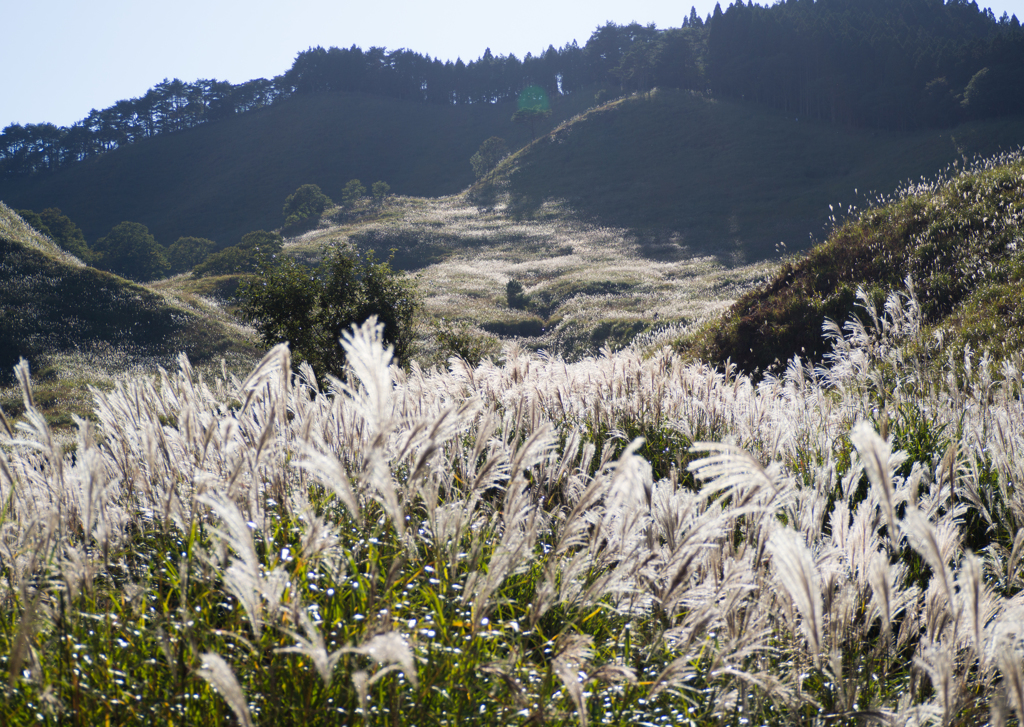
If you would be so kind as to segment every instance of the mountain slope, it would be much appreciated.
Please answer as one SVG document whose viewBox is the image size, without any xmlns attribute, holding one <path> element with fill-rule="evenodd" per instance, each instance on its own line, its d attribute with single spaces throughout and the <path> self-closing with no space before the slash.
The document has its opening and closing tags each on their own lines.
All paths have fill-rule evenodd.
<svg viewBox="0 0 1024 727">
<path fill-rule="evenodd" d="M 686 347 L 707 360 L 732 362 L 744 370 L 777 370 L 795 355 L 820 361 L 829 348 L 821 335 L 825 317 L 843 325 L 853 313 L 866 320 L 869 316 L 857 302 L 857 289 L 867 292 L 880 314 L 887 295 L 904 289 L 909 276 L 928 331 L 920 344 L 934 332 L 956 346 L 989 351 L 997 358 L 1019 354 L 1024 345 L 1024 154 L 1017 152 L 981 161 L 967 171 L 951 169 L 934 180 L 909 186 L 834 229 L 826 242 L 787 264 L 766 284 L 743 295 L 722 320 L 704 328 Z"/>
<path fill-rule="evenodd" d="M 905 180 L 932 173 L 964 155 L 989 154 L 1024 143 L 1024 117 L 1010 117 L 943 130 L 902 133 L 852 129 L 808 122 L 754 105 L 708 98 L 688 92 L 667 90 L 625 98 L 594 109 L 562 125 L 506 161 L 497 173 L 506 175 L 514 204 L 527 212 L 543 199 L 562 198 L 582 217 L 602 224 L 646 229 L 656 245 L 658 237 L 733 261 L 769 258 L 780 240 L 792 251 L 806 249 L 828 221 L 830 204 L 854 205 L 870 190 L 890 190 Z"/>
<path fill-rule="evenodd" d="M 337 200 L 346 182 L 356 177 L 368 186 L 378 180 L 386 181 L 396 195 L 435 196 L 459 192 L 474 180 L 470 159 L 484 139 L 496 135 L 506 138 L 513 149 L 529 141 L 527 128 L 511 123 L 515 104 L 432 105 L 368 95 L 341 92 L 293 97 L 272 107 L 142 141 L 48 176 L 0 182 L 0 198 L 11 208 L 39 210 L 56 205 L 82 228 L 90 244 L 124 220 L 144 223 L 161 243 L 167 246 L 182 236 L 206 237 L 224 246 L 234 244 L 248 231 L 280 227 L 284 200 L 302 184 L 313 183 Z M 572 98 L 556 108 L 550 125 L 579 111 Z"/>
<path fill-rule="evenodd" d="M 232 353 L 252 354 L 254 350 L 240 333 L 199 311 L 173 305 L 164 297 L 110 273 L 87 267 L 33 230 L 7 207 L 0 203 L 0 377 L 7 377 L 21 356 L 35 363 L 41 356 L 76 352 L 127 364 L 148 360 L 166 363 L 183 350 L 193 361 L 201 362 Z"/>
</svg>

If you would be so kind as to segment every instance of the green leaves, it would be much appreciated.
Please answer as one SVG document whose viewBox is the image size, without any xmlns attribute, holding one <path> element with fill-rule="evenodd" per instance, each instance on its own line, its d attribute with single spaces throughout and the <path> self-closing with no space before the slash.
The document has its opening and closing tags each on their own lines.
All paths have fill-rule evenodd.
<svg viewBox="0 0 1024 727">
<path fill-rule="evenodd" d="M 239 287 L 242 315 L 255 326 L 264 344 L 269 346 L 286 341 L 290 343 L 295 363 L 308 362 L 319 376 L 329 373 L 340 377 L 346 357 L 338 342 L 342 330 L 375 314 L 384 326 L 384 340 L 393 346 L 396 359 L 406 361 L 413 342 L 413 319 L 419 304 L 413 285 L 386 262 L 376 263 L 372 255 L 361 257 L 349 248 L 331 247 L 324 250 L 324 258 L 317 268 L 310 268 L 286 256 L 259 256 L 258 274 Z"/>
</svg>

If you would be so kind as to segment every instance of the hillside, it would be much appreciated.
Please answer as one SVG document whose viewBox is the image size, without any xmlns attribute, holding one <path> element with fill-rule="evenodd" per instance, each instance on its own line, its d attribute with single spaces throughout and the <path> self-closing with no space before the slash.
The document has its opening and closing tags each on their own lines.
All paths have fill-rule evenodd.
<svg viewBox="0 0 1024 727">
<path fill-rule="evenodd" d="M 69 354 L 88 364 L 113 372 L 137 365 L 172 364 L 179 352 L 186 352 L 195 363 L 215 362 L 222 356 L 251 356 L 255 352 L 240 331 L 199 301 L 175 301 L 112 274 L 87 267 L 32 230 L 6 206 L 0 203 L 0 381 L 7 382 L 11 377 L 11 369 L 22 356 L 28 358 L 34 369 Z"/>
<path fill-rule="evenodd" d="M 820 361 L 829 348 L 822 336 L 822 323 L 826 317 L 842 324 L 855 312 L 865 320 L 870 316 L 857 302 L 857 290 L 864 290 L 881 315 L 887 295 L 904 289 L 909 276 L 926 326 L 921 344 L 937 334 L 954 348 L 987 351 L 998 358 L 1019 353 L 1024 345 L 1024 158 L 1019 152 L 978 161 L 965 170 L 952 167 L 936 178 L 906 187 L 836 227 L 825 243 L 786 263 L 769 282 L 743 295 L 722 320 L 703 330 L 685 346 L 706 360 L 723 361 L 729 358 L 744 370 L 777 370 L 796 354 Z"/>
<path fill-rule="evenodd" d="M 0 181 L 0 199 L 12 208 L 40 210 L 55 205 L 80 226 L 90 244 L 125 219 L 146 225 L 159 242 L 167 246 L 183 235 L 211 238 L 223 246 L 235 244 L 242 235 L 254 229 L 275 229 L 283 223 L 281 208 L 286 197 L 304 183 L 318 184 L 330 197 L 339 198 L 345 182 L 357 177 L 367 184 L 386 180 L 395 194 L 434 196 L 458 193 L 474 180 L 469 159 L 486 138 L 498 134 L 515 148 L 529 141 L 527 128 L 511 124 L 515 104 L 432 105 L 363 94 L 338 92 L 289 98 L 269 108 L 137 142 L 47 176 Z M 583 110 L 581 98 L 555 107 L 552 124 Z"/>
<path fill-rule="evenodd" d="M 1008 117 L 945 129 L 902 133 L 848 128 L 807 121 L 747 103 L 709 98 L 688 92 L 668 90 L 629 97 L 605 104 L 565 123 L 506 161 L 497 173 L 505 175 L 516 204 L 527 212 L 545 199 L 563 199 L 581 218 L 600 224 L 645 230 L 652 246 L 671 242 L 733 262 L 771 257 L 781 240 L 791 252 L 805 249 L 824 231 L 833 207 L 859 206 L 871 191 L 891 190 L 906 180 L 928 175 L 965 155 L 988 155 L 1024 144 L 1024 117 Z"/>
<path fill-rule="evenodd" d="M 827 223 L 830 204 L 857 204 L 869 190 L 890 190 L 906 179 L 931 173 L 963 155 L 989 154 L 1024 143 L 1024 117 L 1008 117 L 941 130 L 902 133 L 852 129 L 800 120 L 762 106 L 669 90 L 623 98 L 587 111 L 594 96 L 581 91 L 560 101 L 548 125 L 565 120 L 553 134 L 545 135 L 509 160 L 510 186 L 519 211 L 528 215 L 542 199 L 563 199 L 584 222 L 641 229 L 653 254 L 666 245 L 687 247 L 731 263 L 767 259 L 781 240 L 792 250 L 806 249 Z M 48 176 L 0 184 L 0 198 L 11 207 L 37 210 L 56 205 L 80 226 L 91 243 L 124 219 L 144 223 L 165 246 L 184 235 L 207 237 L 226 247 L 250 230 L 280 227 L 283 200 L 301 184 L 315 183 L 336 200 L 348 179 L 385 180 L 398 195 L 437 197 L 458 193 L 474 181 L 469 159 L 484 139 L 499 134 L 515 149 L 528 142 L 528 127 L 511 123 L 511 104 L 431 105 L 376 96 L 338 92 L 297 96 L 262 110 L 141 141 Z"/>
</svg>

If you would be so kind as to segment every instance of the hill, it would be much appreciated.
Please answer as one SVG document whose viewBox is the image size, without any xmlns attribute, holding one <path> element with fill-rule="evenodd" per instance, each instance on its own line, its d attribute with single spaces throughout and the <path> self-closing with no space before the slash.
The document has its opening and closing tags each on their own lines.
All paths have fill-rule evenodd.
<svg viewBox="0 0 1024 727">
<path fill-rule="evenodd" d="M 960 125 L 952 129 L 899 132 L 847 128 L 805 120 L 748 103 L 711 98 L 685 91 L 666 90 L 627 97 L 600 106 L 562 124 L 507 160 L 495 173 L 506 178 L 514 205 L 527 213 L 543 200 L 561 199 L 584 219 L 598 224 L 636 228 L 648 236 L 651 249 L 678 244 L 734 262 L 769 258 L 781 240 L 790 251 L 806 250 L 827 225 L 832 209 L 858 205 L 874 190 L 890 190 L 907 180 L 930 174 L 963 156 L 988 155 L 1024 144 L 1024 117 L 1014 116 Z"/>
<path fill-rule="evenodd" d="M 171 365 L 179 352 L 185 352 L 195 363 L 216 362 L 221 356 L 249 358 L 256 352 L 242 333 L 200 301 L 174 300 L 107 272 L 88 267 L 34 231 L 6 206 L 0 203 L 0 377 L 9 380 L 11 369 L 22 356 L 30 360 L 34 370 L 53 365 L 57 359 L 68 355 L 110 371 L 141 365 Z M 68 375 L 68 371 L 53 371 L 54 375 Z"/>
<path fill-rule="evenodd" d="M 1024 347 L 1024 200 L 1024 156 L 1017 152 L 978 161 L 965 170 L 953 166 L 932 180 L 906 186 L 834 228 L 826 241 L 803 257 L 790 260 L 767 283 L 741 296 L 723 319 L 705 328 L 685 345 L 706 360 L 723 361 L 728 358 L 745 370 L 777 370 L 796 354 L 820 361 L 829 348 L 821 335 L 825 317 L 843 324 L 852 313 L 868 318 L 856 295 L 860 289 L 881 316 L 887 296 L 911 281 L 915 296 L 902 304 L 919 305 L 927 329 L 921 337 L 921 346 L 936 334 L 957 350 L 989 351 L 997 358 L 1018 354 Z"/>
<path fill-rule="evenodd" d="M 284 199 L 302 184 L 315 183 L 332 198 L 339 198 L 344 184 L 355 177 L 367 184 L 385 180 L 398 195 L 435 196 L 458 193 L 474 180 L 469 159 L 486 138 L 498 134 L 515 149 L 528 141 L 528 130 L 511 122 L 515 104 L 432 105 L 358 93 L 335 93 L 298 95 L 264 109 L 140 141 L 47 176 L 0 180 L 0 198 L 11 208 L 39 210 L 57 206 L 81 227 L 90 244 L 125 219 L 145 224 L 161 244 L 168 245 L 183 235 L 210 238 L 224 246 L 235 244 L 247 231 L 280 227 Z M 581 111 L 582 97 L 556 106 L 551 124 Z"/>
</svg>

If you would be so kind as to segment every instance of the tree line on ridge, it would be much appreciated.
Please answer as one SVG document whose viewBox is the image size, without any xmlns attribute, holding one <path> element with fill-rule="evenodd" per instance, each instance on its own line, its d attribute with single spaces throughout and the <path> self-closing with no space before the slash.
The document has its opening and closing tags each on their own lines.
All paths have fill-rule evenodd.
<svg viewBox="0 0 1024 727">
<path fill-rule="evenodd" d="M 434 104 L 471 104 L 511 102 L 527 87 L 541 87 L 551 98 L 600 88 L 620 92 L 646 91 L 656 87 L 681 88 L 769 105 L 797 117 L 865 127 L 905 130 L 1024 111 L 1024 32 L 1016 16 L 997 18 L 970 0 L 785 0 L 769 7 L 736 1 L 702 19 L 693 8 L 677 28 L 659 29 L 652 25 L 608 23 L 597 28 L 581 48 L 576 41 L 523 57 L 493 55 L 489 49 L 477 61 L 444 61 L 406 49 L 315 47 L 299 53 L 290 69 L 278 77 L 236 84 L 202 78 L 192 83 L 166 79 L 141 97 L 121 101 L 66 128 L 47 123 L 9 125 L 0 134 L 0 176 L 9 178 L 56 170 L 136 141 L 196 126 L 276 104 L 292 96 L 336 92 L 358 92 Z"/>
</svg>

